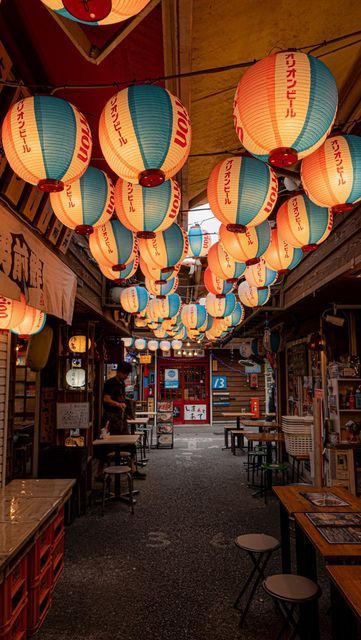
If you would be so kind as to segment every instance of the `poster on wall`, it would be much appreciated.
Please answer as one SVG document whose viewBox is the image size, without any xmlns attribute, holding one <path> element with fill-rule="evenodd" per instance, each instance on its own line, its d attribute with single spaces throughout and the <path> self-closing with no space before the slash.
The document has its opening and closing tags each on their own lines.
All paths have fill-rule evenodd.
<svg viewBox="0 0 361 640">
<path fill-rule="evenodd" d="M 87 429 L 90 427 L 89 420 L 89 402 L 76 402 L 74 403 L 57 403 L 56 407 L 57 421 L 57 429 Z"/>
<path fill-rule="evenodd" d="M 179 387 L 179 374 L 178 369 L 165 369 L 164 385 L 166 389 L 177 388 Z"/>
<path fill-rule="evenodd" d="M 184 407 L 184 421 L 206 421 L 207 408 L 206 404 L 199 405 L 189 404 L 185 404 Z"/>
</svg>

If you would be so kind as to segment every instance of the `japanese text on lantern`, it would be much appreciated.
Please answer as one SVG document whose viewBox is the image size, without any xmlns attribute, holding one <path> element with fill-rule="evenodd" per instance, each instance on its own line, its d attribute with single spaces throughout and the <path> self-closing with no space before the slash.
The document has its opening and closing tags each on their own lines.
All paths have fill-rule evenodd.
<svg viewBox="0 0 361 640">
<path fill-rule="evenodd" d="M 343 158 L 342 158 L 340 146 L 338 141 L 335 137 L 331 142 L 332 147 L 338 175 L 339 175 L 338 184 L 339 186 L 342 185 L 346 184 L 346 181 L 343 176 L 345 169 L 344 170 Z"/>
<path fill-rule="evenodd" d="M 225 197 L 224 204 L 231 204 L 230 195 L 230 181 L 231 171 L 233 163 L 233 159 L 231 159 L 227 161 L 225 169 L 224 180 L 224 189 Z"/>
<path fill-rule="evenodd" d="M 296 61 L 294 53 L 286 53 L 285 57 L 287 69 L 286 72 L 286 81 L 287 85 L 286 98 L 288 102 L 288 107 L 286 111 L 286 118 L 292 118 L 296 117 L 296 112 L 294 109 L 294 102 L 296 98 L 296 87 L 297 83 L 296 74 Z"/>
<path fill-rule="evenodd" d="M 17 283 L 23 291 L 25 287 L 42 289 L 43 285 L 43 275 L 44 263 L 29 246 L 22 235 L 0 231 L 0 273 L 2 272 L 13 281 Z"/>
</svg>

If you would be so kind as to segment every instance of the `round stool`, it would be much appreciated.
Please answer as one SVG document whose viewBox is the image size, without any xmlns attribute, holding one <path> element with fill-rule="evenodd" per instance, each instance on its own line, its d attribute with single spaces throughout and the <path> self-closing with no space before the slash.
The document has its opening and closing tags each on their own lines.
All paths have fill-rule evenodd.
<svg viewBox="0 0 361 640">
<path fill-rule="evenodd" d="M 125 475 L 127 476 L 128 482 L 129 502 L 132 514 L 134 514 L 133 488 L 133 479 L 130 466 L 122 465 L 120 466 L 112 466 L 104 468 L 103 477 L 103 483 L 102 506 L 102 515 L 104 515 L 105 497 L 107 480 L 113 477 Z"/>
<path fill-rule="evenodd" d="M 254 566 L 246 580 L 234 604 L 235 609 L 240 609 L 241 613 L 239 624 L 240 628 L 242 628 L 254 595 L 262 579 L 265 579 L 265 570 L 268 563 L 273 552 L 280 548 L 280 542 L 274 537 L 264 534 L 248 534 L 239 536 L 235 540 L 236 546 L 242 550 L 247 552 Z M 242 610 L 240 606 L 241 601 L 246 592 L 248 587 L 251 587 L 249 595 Z"/>
<path fill-rule="evenodd" d="M 314 618 L 310 613 L 310 609 L 319 598 L 321 594 L 321 590 L 318 584 L 307 578 L 302 576 L 290 574 L 276 574 L 266 578 L 263 583 L 263 587 L 267 594 L 270 595 L 279 606 L 284 616 L 285 620 L 280 632 L 277 636 L 277 640 L 281 639 L 290 626 L 292 630 L 291 638 L 295 638 L 300 631 L 302 639 L 311 628 Z M 298 620 L 295 619 L 294 614 L 296 606 L 300 606 L 300 614 Z"/>
</svg>

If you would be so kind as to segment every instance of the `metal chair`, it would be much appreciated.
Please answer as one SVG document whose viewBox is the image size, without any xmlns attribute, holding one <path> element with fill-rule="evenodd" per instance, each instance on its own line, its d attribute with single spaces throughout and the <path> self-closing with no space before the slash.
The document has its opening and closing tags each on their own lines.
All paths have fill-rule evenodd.
<svg viewBox="0 0 361 640">
<path fill-rule="evenodd" d="M 104 510 L 106 497 L 106 493 L 107 481 L 116 476 L 117 475 L 123 476 L 127 476 L 128 483 L 129 501 L 130 508 L 133 515 L 134 513 L 133 484 L 133 479 L 130 466 L 122 465 L 120 466 L 112 466 L 104 468 L 103 477 L 102 507 L 102 515 L 104 515 Z"/>
<path fill-rule="evenodd" d="M 321 595 L 321 590 L 318 584 L 307 578 L 302 576 L 289 574 L 278 574 L 267 577 L 264 581 L 263 586 L 265 591 L 274 601 L 277 604 L 284 616 L 284 623 L 275 640 L 281 640 L 291 627 L 292 632 L 288 640 L 293 640 L 300 633 L 302 638 L 306 637 L 308 631 L 312 631 L 311 627 L 314 622 L 314 617 L 311 613 L 312 608 Z M 296 621 L 294 614 L 297 605 L 300 609 L 300 615 Z"/>
</svg>

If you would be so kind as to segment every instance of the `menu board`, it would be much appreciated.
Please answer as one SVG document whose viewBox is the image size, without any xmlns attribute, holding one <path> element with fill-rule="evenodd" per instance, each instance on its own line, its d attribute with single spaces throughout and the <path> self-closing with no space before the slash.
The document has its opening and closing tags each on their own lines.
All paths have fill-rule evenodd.
<svg viewBox="0 0 361 640">
<path fill-rule="evenodd" d="M 306 515 L 322 536 L 331 544 L 361 544 L 361 513 L 307 513 Z"/>
<path fill-rule="evenodd" d="M 173 448 L 174 427 L 173 426 L 173 402 L 163 401 L 158 403 L 157 408 L 157 448 Z"/>
</svg>

